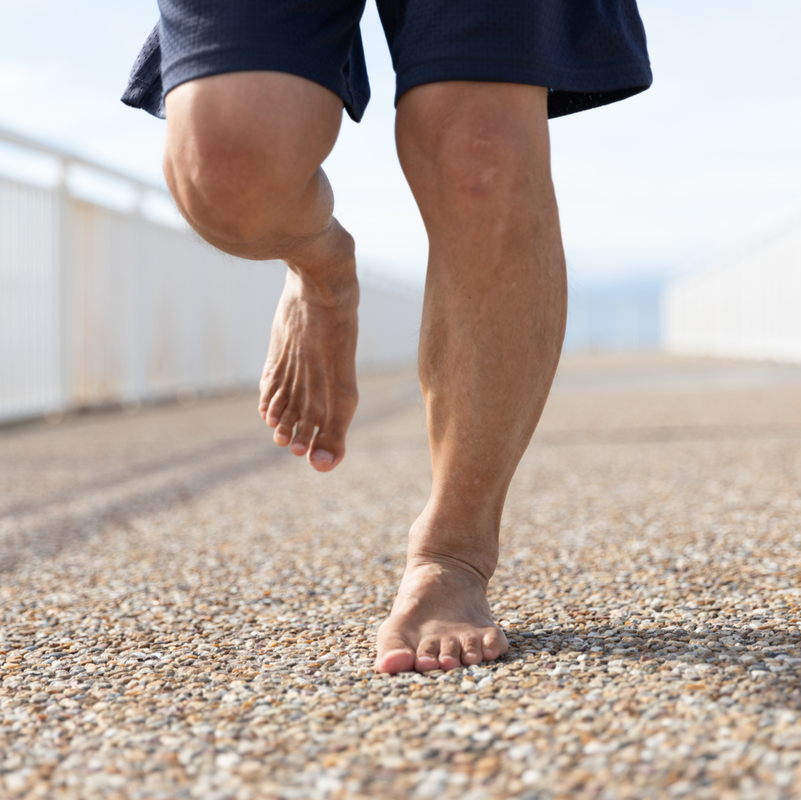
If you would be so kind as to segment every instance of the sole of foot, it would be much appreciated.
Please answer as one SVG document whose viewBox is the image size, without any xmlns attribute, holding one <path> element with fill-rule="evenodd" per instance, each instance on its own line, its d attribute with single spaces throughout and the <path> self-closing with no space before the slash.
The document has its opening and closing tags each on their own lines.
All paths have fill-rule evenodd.
<svg viewBox="0 0 801 800">
<path fill-rule="evenodd" d="M 377 639 L 378 650 L 375 671 L 393 674 L 408 671 L 424 672 L 435 669 L 448 670 L 494 660 L 508 651 L 508 642 L 504 633 L 493 623 L 486 595 L 486 582 L 469 568 L 451 562 L 416 558 L 407 565 L 390 617 L 379 628 Z"/>
<path fill-rule="evenodd" d="M 309 463 L 319 472 L 329 472 L 344 459 L 346 434 L 358 402 L 355 366 L 355 356 L 358 327 L 357 309 L 359 297 L 352 238 L 340 227 L 332 232 L 334 240 L 330 248 L 330 257 L 333 263 L 330 280 L 313 282 L 296 269 L 288 269 L 286 283 L 274 317 L 268 355 L 260 384 L 259 414 L 274 431 L 273 439 L 278 446 L 288 447 L 295 456 L 307 456 Z"/>
</svg>

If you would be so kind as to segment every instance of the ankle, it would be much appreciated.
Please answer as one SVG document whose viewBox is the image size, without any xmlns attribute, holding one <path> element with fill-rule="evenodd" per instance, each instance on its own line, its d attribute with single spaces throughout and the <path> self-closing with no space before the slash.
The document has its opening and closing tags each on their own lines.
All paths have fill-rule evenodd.
<svg viewBox="0 0 801 800">
<path fill-rule="evenodd" d="M 317 308 L 326 309 L 338 312 L 346 311 L 350 315 L 358 306 L 360 294 L 358 282 L 355 275 L 349 279 L 338 277 L 329 279 L 310 276 L 290 268 L 287 272 L 286 283 L 301 300 Z"/>
<path fill-rule="evenodd" d="M 472 573 L 482 581 L 485 587 L 494 573 L 498 560 L 499 548 L 497 527 L 491 523 L 482 525 L 458 523 L 437 516 L 425 510 L 410 529 L 407 559 L 407 567 L 415 567 L 430 563 L 446 564 L 460 568 Z"/>
<path fill-rule="evenodd" d="M 319 301 L 323 304 L 339 306 L 354 300 L 358 301 L 358 295 L 355 256 L 355 243 L 352 237 L 333 217 L 331 223 L 325 231 L 298 249 L 291 257 L 284 259 L 292 273 L 296 277 L 304 294 Z"/>
</svg>

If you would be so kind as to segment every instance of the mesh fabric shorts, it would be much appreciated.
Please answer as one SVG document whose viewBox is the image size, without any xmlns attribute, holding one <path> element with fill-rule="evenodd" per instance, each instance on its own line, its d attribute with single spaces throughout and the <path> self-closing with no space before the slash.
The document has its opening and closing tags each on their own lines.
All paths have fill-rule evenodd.
<svg viewBox="0 0 801 800">
<path fill-rule="evenodd" d="M 452 80 L 492 81 L 530 84 L 549 88 L 549 117 L 555 117 L 614 102 L 646 89 L 652 81 L 643 26 L 634 0 L 376 0 L 397 75 L 396 100 L 409 89 L 422 84 Z M 284 71 L 315 81 L 340 96 L 350 116 L 359 121 L 369 100 L 370 92 L 359 27 L 365 0 L 159 0 L 161 16 L 135 63 L 123 101 L 163 118 L 165 94 L 183 82 L 215 74 L 253 70 Z"/>
</svg>

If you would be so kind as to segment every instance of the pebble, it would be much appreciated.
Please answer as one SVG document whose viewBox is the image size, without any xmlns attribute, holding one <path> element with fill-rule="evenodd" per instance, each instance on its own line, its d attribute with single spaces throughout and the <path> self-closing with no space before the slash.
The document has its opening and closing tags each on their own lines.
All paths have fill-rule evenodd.
<svg viewBox="0 0 801 800">
<path fill-rule="evenodd" d="M 130 415 L 108 413 L 69 417 L 58 427 L 30 425 L 0 430 L 0 798 L 202 798 L 208 800 L 423 798 L 558 800 L 676 797 L 704 800 L 791 800 L 801 793 L 801 387 L 795 384 L 700 391 L 556 390 L 512 485 L 503 522 L 501 563 L 490 588 L 492 607 L 510 639 L 510 652 L 497 662 L 453 671 L 387 676 L 372 672 L 375 629 L 388 612 L 403 565 L 405 530 L 425 503 L 430 473 L 422 413 L 410 376 L 369 377 L 343 465 L 325 477 L 269 445 L 269 434 L 254 423 L 253 398 L 208 399 L 188 409 L 161 405 Z"/>
</svg>

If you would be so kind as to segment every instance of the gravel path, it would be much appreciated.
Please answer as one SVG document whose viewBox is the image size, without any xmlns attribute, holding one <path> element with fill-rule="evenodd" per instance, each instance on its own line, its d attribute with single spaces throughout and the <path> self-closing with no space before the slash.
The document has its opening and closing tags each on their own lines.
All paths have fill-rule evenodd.
<svg viewBox="0 0 801 800">
<path fill-rule="evenodd" d="M 442 674 L 383 676 L 372 673 L 374 629 L 387 613 L 402 568 L 406 530 L 425 500 L 430 475 L 422 409 L 410 374 L 367 379 L 347 458 L 337 472 L 324 476 L 269 445 L 250 397 L 73 417 L 56 427 L 30 425 L 0 430 L 0 786 L 1 798 L 298 798 L 510 798 L 549 800 L 687 798 L 776 800 L 801 797 L 801 384 L 796 378 L 754 381 L 744 367 L 743 380 L 707 381 L 696 363 L 660 359 L 565 363 L 543 421 L 510 492 L 502 537 L 502 564 L 491 586 L 493 609 L 512 642 L 509 654 L 497 663 Z"/>
</svg>

